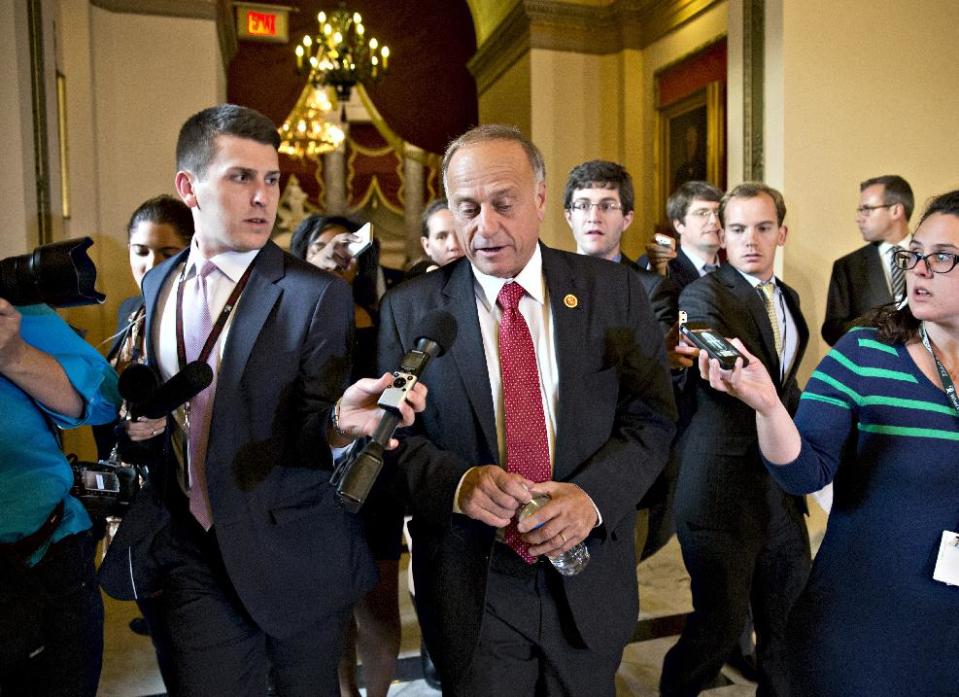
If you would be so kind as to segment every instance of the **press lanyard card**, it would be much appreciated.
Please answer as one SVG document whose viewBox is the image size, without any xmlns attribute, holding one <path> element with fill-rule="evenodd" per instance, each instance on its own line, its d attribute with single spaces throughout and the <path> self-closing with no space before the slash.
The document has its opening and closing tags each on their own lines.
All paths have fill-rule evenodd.
<svg viewBox="0 0 959 697">
<path fill-rule="evenodd" d="M 943 531 L 937 561 L 933 575 L 934 580 L 954 586 L 959 586 L 959 533 L 948 531 Z"/>
</svg>

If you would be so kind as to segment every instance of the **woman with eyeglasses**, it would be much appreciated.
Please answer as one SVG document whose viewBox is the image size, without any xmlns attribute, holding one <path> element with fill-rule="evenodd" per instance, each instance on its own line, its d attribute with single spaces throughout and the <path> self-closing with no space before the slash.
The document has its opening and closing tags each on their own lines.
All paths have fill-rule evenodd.
<svg viewBox="0 0 959 697">
<path fill-rule="evenodd" d="M 790 614 L 789 638 L 792 694 L 822 697 L 860 695 L 946 696 L 959 694 L 959 402 L 954 386 L 959 376 L 959 195 L 957 190 L 935 198 L 927 208 L 907 248 L 896 256 L 907 277 L 906 301 L 900 306 L 881 308 L 867 326 L 849 331 L 820 363 L 808 383 L 793 423 L 760 361 L 753 359 L 738 340 L 733 341 L 750 360 L 747 367 L 722 372 L 717 362 L 700 354 L 700 369 L 713 388 L 733 394 L 755 409 L 761 450 L 770 472 L 789 494 L 806 494 L 834 482 L 835 498 L 825 536 L 806 588 Z"/>
</svg>

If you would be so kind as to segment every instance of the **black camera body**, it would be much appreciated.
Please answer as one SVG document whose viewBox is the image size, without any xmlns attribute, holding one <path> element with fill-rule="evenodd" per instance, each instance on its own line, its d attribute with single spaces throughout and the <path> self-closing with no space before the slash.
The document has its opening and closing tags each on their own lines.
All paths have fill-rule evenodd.
<svg viewBox="0 0 959 697">
<path fill-rule="evenodd" d="M 117 461 L 101 460 L 94 462 L 82 462 L 71 456 L 70 463 L 74 478 L 74 484 L 70 491 L 72 495 L 79 499 L 94 521 L 102 521 L 109 517 L 122 517 L 140 489 L 141 483 L 141 475 L 138 467 Z"/>
</svg>

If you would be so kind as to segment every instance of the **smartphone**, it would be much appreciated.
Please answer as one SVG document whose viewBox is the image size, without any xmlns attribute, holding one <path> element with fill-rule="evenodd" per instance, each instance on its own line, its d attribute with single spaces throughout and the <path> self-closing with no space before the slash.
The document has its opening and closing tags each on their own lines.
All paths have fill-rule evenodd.
<svg viewBox="0 0 959 697">
<path fill-rule="evenodd" d="M 351 257 L 357 257 L 368 249 L 372 244 L 373 232 L 371 223 L 367 223 L 358 230 L 352 234 L 358 239 L 354 242 L 350 242 L 347 247 Z"/>
<path fill-rule="evenodd" d="M 743 367 L 747 366 L 750 361 L 733 345 L 712 328 L 702 324 L 687 324 L 685 311 L 680 311 L 679 324 L 679 331 L 681 336 L 694 346 L 706 352 L 709 357 L 717 360 L 723 370 L 732 370 L 735 366 L 736 357 L 742 358 Z"/>
<path fill-rule="evenodd" d="M 675 239 L 666 234 L 660 233 L 656 233 L 654 236 L 655 243 L 659 246 L 671 250 L 675 249 Z"/>
</svg>

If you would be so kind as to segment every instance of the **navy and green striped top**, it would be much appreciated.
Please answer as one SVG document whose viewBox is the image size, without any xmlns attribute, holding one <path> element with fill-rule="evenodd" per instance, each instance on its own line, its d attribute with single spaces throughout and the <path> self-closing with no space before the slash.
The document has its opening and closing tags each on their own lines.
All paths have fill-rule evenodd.
<svg viewBox="0 0 959 697">
<path fill-rule="evenodd" d="M 796 674 L 800 682 L 821 683 L 806 694 L 832 695 L 959 694 L 959 663 L 951 659 L 959 649 L 959 589 L 934 581 L 932 577 L 943 530 L 959 531 L 959 418 L 942 389 L 923 374 L 904 346 L 880 343 L 874 329 L 858 329 L 848 332 L 822 361 L 807 383 L 795 420 L 803 439 L 799 458 L 783 467 L 765 463 L 772 476 L 790 493 L 808 493 L 834 482 L 834 500 L 826 533 L 807 586 L 792 612 L 794 651 L 806 668 Z M 910 691 L 910 680 L 921 677 L 927 690 Z"/>
</svg>

